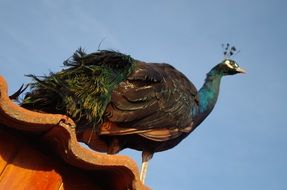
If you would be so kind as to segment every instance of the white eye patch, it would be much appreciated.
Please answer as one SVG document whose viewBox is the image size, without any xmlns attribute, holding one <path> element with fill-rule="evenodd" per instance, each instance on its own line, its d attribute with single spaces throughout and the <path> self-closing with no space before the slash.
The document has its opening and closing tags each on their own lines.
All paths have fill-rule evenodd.
<svg viewBox="0 0 287 190">
<path fill-rule="evenodd" d="M 224 63 L 230 68 L 233 69 L 233 65 L 232 67 L 230 60 L 226 60 Z"/>
<path fill-rule="evenodd" d="M 233 62 L 229 61 L 231 60 L 226 60 L 224 63 L 230 68 L 232 69 L 237 68 L 239 67 L 237 63 Z"/>
</svg>

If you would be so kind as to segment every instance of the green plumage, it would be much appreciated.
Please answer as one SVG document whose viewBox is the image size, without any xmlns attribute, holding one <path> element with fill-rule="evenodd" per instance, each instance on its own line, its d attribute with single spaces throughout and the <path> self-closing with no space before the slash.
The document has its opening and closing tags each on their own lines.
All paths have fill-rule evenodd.
<svg viewBox="0 0 287 190">
<path fill-rule="evenodd" d="M 136 61 L 129 56 L 113 51 L 109 51 L 105 50 L 90 54 L 86 54 L 82 49 L 78 49 L 71 58 L 65 61 L 64 64 L 67 68 L 57 73 L 52 73 L 48 76 L 40 77 L 33 75 L 28 75 L 34 79 L 34 81 L 31 85 L 31 93 L 28 93 L 23 101 L 22 106 L 31 109 L 51 113 L 60 113 L 65 114 L 72 118 L 77 122 L 86 125 L 80 127 L 95 126 L 101 122 L 105 109 L 111 98 L 112 92 L 118 85 L 121 82 L 133 71 Z"/>
</svg>

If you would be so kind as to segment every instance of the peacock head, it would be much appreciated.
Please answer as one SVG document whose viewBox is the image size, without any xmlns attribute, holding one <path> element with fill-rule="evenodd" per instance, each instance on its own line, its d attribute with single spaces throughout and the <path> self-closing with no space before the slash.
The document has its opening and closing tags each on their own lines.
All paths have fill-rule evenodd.
<svg viewBox="0 0 287 190">
<path fill-rule="evenodd" d="M 239 73 L 245 73 L 246 71 L 244 69 L 240 68 L 238 64 L 233 60 L 229 59 L 226 59 L 224 60 L 220 63 L 217 65 L 217 70 L 223 75 L 233 75 Z"/>
<path fill-rule="evenodd" d="M 215 65 L 215 70 L 220 73 L 220 74 L 224 76 L 225 75 L 233 75 L 239 73 L 245 73 L 245 70 L 239 67 L 239 66 L 234 60 L 230 59 L 230 57 L 239 53 L 241 51 L 239 51 L 234 47 L 236 46 L 232 46 L 228 43 L 226 44 L 222 44 L 222 48 L 224 49 L 224 60 L 216 66 Z"/>
</svg>

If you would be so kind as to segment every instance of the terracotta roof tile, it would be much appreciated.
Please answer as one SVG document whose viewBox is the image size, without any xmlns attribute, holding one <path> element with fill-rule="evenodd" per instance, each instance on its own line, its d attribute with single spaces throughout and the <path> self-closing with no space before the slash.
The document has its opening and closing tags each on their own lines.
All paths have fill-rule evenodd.
<svg viewBox="0 0 287 190">
<path fill-rule="evenodd" d="M 0 76 L 0 136 L 3 136 L 0 141 L 1 145 L 6 144 L 0 147 L 0 190 L 3 185 L 6 187 L 10 185 L 13 189 L 20 184 L 23 186 L 23 180 L 26 180 L 28 186 L 33 186 L 36 190 L 40 182 L 40 187 L 48 190 L 61 189 L 77 189 L 79 188 L 72 188 L 74 182 L 74 186 L 84 184 L 95 189 L 149 189 L 140 182 L 138 168 L 134 160 L 127 156 L 117 155 L 109 155 L 95 152 L 85 148 L 78 143 L 75 131 L 75 124 L 73 120 L 64 115 L 56 114 L 48 114 L 35 112 L 22 108 L 9 99 L 7 92 L 7 84 L 3 77 Z M 28 144 L 23 147 L 26 141 L 31 140 L 44 147 L 33 148 Z M 61 156 L 62 160 L 54 154 L 45 156 L 46 145 L 56 153 Z M 64 160 L 70 166 L 61 167 L 65 169 L 60 169 L 59 164 L 52 164 Z M 24 140 L 10 142 L 16 136 L 23 136 Z M 94 184 L 87 183 L 90 178 L 93 178 Z M 66 180 L 70 172 L 73 179 Z M 25 133 L 32 134 L 27 136 L 21 132 L 26 131 Z M 76 172 L 72 172 L 71 167 L 74 167 Z M 79 189 L 90 189 L 84 187 Z M 5 147 L 5 150 L 1 149 L 1 147 Z M 13 174 L 13 178 L 8 177 Z M 43 171 L 44 166 L 47 170 Z M 76 183 L 79 182 L 84 181 L 84 183 Z"/>
</svg>

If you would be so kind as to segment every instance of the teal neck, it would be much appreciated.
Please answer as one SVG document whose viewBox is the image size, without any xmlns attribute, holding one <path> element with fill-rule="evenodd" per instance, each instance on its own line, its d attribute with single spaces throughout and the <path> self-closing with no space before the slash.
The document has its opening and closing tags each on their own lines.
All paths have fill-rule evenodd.
<svg viewBox="0 0 287 190">
<path fill-rule="evenodd" d="M 199 108 L 194 115 L 194 116 L 198 118 L 197 121 L 197 125 L 198 125 L 207 117 L 214 107 L 215 105 L 219 94 L 220 82 L 223 75 L 219 72 L 217 70 L 215 66 L 209 73 L 208 73 L 204 84 L 200 90 L 199 91 Z"/>
</svg>

